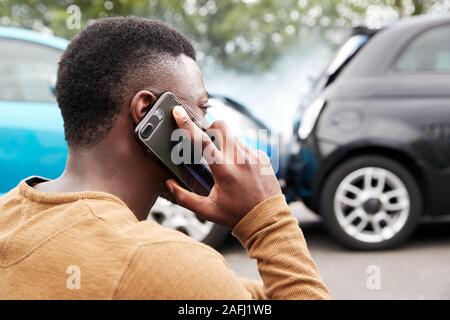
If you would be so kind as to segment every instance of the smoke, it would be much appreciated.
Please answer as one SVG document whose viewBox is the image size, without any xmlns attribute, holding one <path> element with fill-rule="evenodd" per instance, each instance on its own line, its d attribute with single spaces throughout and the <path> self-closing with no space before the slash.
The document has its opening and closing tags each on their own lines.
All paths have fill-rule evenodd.
<svg viewBox="0 0 450 320">
<path fill-rule="evenodd" d="M 285 52 L 273 65 L 271 69 L 266 72 L 257 74 L 245 74 L 234 71 L 219 69 L 205 71 L 205 78 L 206 86 L 209 92 L 223 95 L 243 104 L 258 118 L 274 131 L 285 135 L 289 134 L 292 122 L 300 102 L 311 86 L 311 79 L 318 77 L 330 61 L 333 50 L 322 40 L 318 37 L 311 36 Z"/>
</svg>

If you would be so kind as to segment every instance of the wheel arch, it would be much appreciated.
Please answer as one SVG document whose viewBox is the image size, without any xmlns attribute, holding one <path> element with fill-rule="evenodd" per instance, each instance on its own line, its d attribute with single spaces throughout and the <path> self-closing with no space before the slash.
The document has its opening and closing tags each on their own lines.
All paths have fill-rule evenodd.
<svg viewBox="0 0 450 320">
<path fill-rule="evenodd" d="M 427 199 L 425 190 L 427 190 L 426 181 L 423 170 L 414 156 L 407 149 L 387 144 L 363 143 L 359 143 L 338 150 L 328 156 L 326 160 L 322 163 L 322 167 L 318 172 L 316 181 L 313 187 L 313 193 L 311 205 L 313 210 L 319 214 L 318 209 L 321 195 L 321 191 L 326 180 L 334 168 L 352 158 L 364 155 L 384 156 L 398 162 L 404 166 L 416 181 L 421 192 L 424 208 L 427 208 Z"/>
</svg>

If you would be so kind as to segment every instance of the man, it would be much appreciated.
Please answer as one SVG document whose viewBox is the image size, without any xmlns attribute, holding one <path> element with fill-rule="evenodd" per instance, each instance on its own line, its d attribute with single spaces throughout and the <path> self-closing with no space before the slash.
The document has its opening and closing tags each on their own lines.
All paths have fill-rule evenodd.
<svg viewBox="0 0 450 320">
<path fill-rule="evenodd" d="M 209 197 L 201 197 L 181 188 L 167 173 L 135 140 L 133 133 L 136 126 L 160 95 L 167 91 L 172 92 L 200 118 L 206 113 L 208 98 L 192 45 L 182 34 L 159 22 L 130 17 L 103 19 L 86 28 L 70 43 L 59 64 L 56 91 L 57 99 L 64 121 L 65 136 L 69 147 L 69 154 L 65 171 L 59 178 L 51 181 L 38 177 L 28 178 L 0 199 L 0 298 L 93 299 L 322 299 L 330 296 L 309 253 L 302 234 L 285 201 L 274 174 L 260 175 L 260 168 L 268 159 L 257 152 L 250 150 L 234 139 L 225 124 L 216 121 L 211 127 L 224 134 L 217 149 L 208 137 L 195 126 L 182 107 L 174 108 L 174 116 L 179 127 L 187 130 L 191 139 L 200 139 L 203 147 L 214 148 L 215 158 L 228 159 L 232 157 L 227 150 L 231 150 L 250 159 L 263 159 L 255 164 L 234 164 L 230 160 L 210 165 L 216 182 Z M 145 219 L 159 194 L 170 192 L 178 203 L 215 222 L 229 227 L 257 262 L 264 285 L 237 278 L 219 253 L 177 231 L 167 229 Z"/>
</svg>

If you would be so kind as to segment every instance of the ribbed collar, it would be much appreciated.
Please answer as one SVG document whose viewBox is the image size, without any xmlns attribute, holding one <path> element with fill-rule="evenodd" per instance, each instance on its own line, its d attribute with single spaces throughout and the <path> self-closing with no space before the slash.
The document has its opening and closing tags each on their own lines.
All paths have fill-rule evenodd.
<svg viewBox="0 0 450 320">
<path fill-rule="evenodd" d="M 119 198 L 112 194 L 104 192 L 92 191 L 58 193 L 44 192 L 34 189 L 33 186 L 38 183 L 49 181 L 49 179 L 37 176 L 32 176 L 20 182 L 19 186 L 19 190 L 22 195 L 26 198 L 35 202 L 51 204 L 60 204 L 74 202 L 83 199 L 110 200 L 128 208 L 128 206 Z"/>
</svg>

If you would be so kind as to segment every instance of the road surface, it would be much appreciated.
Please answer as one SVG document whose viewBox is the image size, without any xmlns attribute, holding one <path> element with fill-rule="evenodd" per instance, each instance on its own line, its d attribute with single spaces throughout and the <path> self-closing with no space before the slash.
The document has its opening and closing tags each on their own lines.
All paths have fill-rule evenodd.
<svg viewBox="0 0 450 320">
<path fill-rule="evenodd" d="M 343 249 L 331 238 L 326 234 L 317 218 L 306 210 L 299 204 L 294 204 L 293 208 L 295 215 L 300 215 L 299 220 L 312 255 L 319 267 L 322 277 L 335 299 L 450 299 L 450 222 L 428 224 L 420 226 L 411 239 L 404 245 L 398 249 L 378 252 L 356 252 Z M 220 249 L 232 268 L 239 275 L 254 279 L 260 279 L 255 261 L 248 258 L 245 251 L 236 239 L 231 237 Z"/>
</svg>

